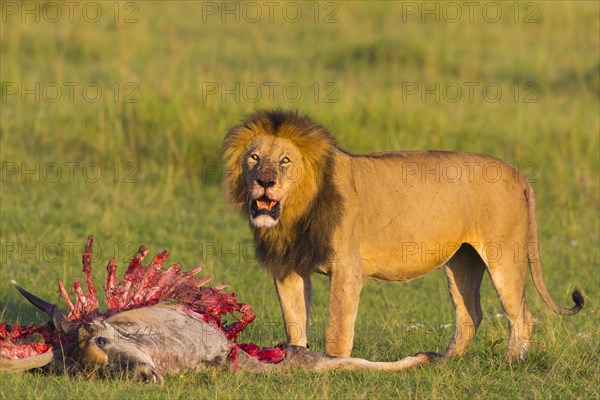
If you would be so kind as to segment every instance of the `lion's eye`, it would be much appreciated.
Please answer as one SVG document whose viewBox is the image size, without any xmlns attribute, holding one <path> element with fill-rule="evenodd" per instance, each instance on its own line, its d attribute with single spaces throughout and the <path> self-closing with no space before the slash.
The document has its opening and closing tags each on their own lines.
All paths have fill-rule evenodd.
<svg viewBox="0 0 600 400">
<path fill-rule="evenodd" d="M 291 161 L 288 157 L 284 157 L 280 162 L 282 163 L 280 164 L 286 164 L 291 162 Z"/>
<path fill-rule="evenodd" d="M 259 161 L 260 158 L 259 157 L 257 154 L 253 154 L 249 157 L 252 157 L 250 158 L 256 161 Z"/>
</svg>

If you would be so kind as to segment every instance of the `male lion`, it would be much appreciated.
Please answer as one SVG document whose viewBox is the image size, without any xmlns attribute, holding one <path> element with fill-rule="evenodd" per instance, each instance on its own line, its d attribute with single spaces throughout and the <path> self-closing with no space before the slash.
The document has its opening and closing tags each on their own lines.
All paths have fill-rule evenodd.
<svg viewBox="0 0 600 400">
<path fill-rule="evenodd" d="M 532 319 L 525 303 L 526 272 L 529 263 L 536 288 L 547 305 L 557 314 L 572 315 L 584 308 L 584 298 L 576 289 L 572 295 L 575 306 L 566 310 L 555 303 L 545 287 L 538 255 L 538 240 L 534 192 L 527 180 L 512 166 L 487 155 L 438 151 L 406 151 L 353 155 L 342 150 L 327 129 L 297 112 L 277 110 L 255 112 L 225 136 L 223 156 L 227 173 L 224 180 L 226 196 L 250 221 L 259 261 L 273 274 L 290 345 L 307 346 L 307 327 L 312 288 L 310 278 L 313 271 L 330 276 L 330 302 L 326 336 L 327 355 L 348 357 L 352 350 L 355 322 L 361 289 L 368 278 L 392 281 L 410 281 L 444 265 L 456 314 L 455 331 L 444 356 L 458 356 L 466 351 L 482 319 L 480 303 L 480 284 L 487 269 L 509 322 L 508 361 L 522 359 L 529 347 Z"/>
</svg>

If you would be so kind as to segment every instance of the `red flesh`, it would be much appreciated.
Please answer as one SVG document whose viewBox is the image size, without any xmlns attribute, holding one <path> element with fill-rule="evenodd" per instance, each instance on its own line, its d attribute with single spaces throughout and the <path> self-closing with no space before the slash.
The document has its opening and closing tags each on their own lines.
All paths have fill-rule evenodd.
<svg viewBox="0 0 600 400">
<path fill-rule="evenodd" d="M 59 292 L 65 301 L 69 312 L 66 319 L 85 326 L 94 320 L 100 320 L 123 311 L 153 305 L 162 301 L 173 301 L 186 306 L 189 316 L 216 324 L 230 340 L 236 342 L 239 335 L 255 318 L 250 305 L 237 302 L 236 294 L 222 291 L 225 286 L 212 287 L 203 286 L 212 279 L 208 277 L 200 278 L 193 276 L 201 271 L 201 267 L 195 268 L 188 272 L 181 272 L 181 266 L 178 262 L 167 269 L 161 267 L 170 255 L 164 251 L 155 256 L 148 266 L 143 266 L 142 261 L 149 251 L 142 245 L 133 257 L 122 280 L 117 283 L 115 260 L 110 260 L 107 266 L 107 277 L 104 287 L 107 310 L 101 314 L 92 276 L 91 262 L 93 237 L 89 236 L 82 260 L 87 287 L 87 295 L 83 290 L 79 281 L 75 280 L 70 288 L 76 296 L 75 304 L 72 303 L 62 282 L 58 280 Z M 54 348 L 75 342 L 77 338 L 60 335 L 51 323 L 23 326 L 0 323 L 0 357 L 11 359 L 18 359 L 47 352 Z M 282 345 L 272 348 L 264 348 L 250 343 L 237 345 L 241 349 L 262 362 L 277 363 L 285 358 L 285 350 Z M 232 324 L 224 326 L 227 315 L 236 320 Z M 234 312 L 241 313 L 240 317 L 235 316 Z M 233 352 L 232 361 L 236 360 Z"/>
</svg>

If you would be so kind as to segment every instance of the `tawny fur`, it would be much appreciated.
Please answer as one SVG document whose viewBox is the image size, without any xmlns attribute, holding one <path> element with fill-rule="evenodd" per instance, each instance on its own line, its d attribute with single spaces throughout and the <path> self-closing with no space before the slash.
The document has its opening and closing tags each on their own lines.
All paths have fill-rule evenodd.
<svg viewBox="0 0 600 400">
<path fill-rule="evenodd" d="M 311 290 L 310 273 L 317 272 L 330 275 L 330 307 L 326 332 L 327 354 L 338 356 L 349 356 L 352 348 L 355 321 L 361 289 L 367 279 L 407 281 L 420 277 L 444 265 L 452 300 L 456 310 L 456 327 L 445 356 L 459 355 L 466 351 L 482 319 L 479 291 L 484 270 L 488 271 L 509 321 L 510 330 L 507 359 L 514 360 L 523 358 L 529 346 L 532 319 L 525 303 L 526 273 L 530 265 L 535 286 L 546 303 L 558 314 L 572 315 L 584 307 L 584 299 L 578 291 L 573 292 L 574 308 L 564 310 L 552 300 L 542 279 L 535 215 L 535 197 L 531 184 L 513 167 L 488 155 L 439 151 L 419 152 L 406 151 L 359 155 L 351 155 L 337 147 L 337 142 L 326 128 L 295 112 L 276 110 L 253 113 L 241 124 L 231 129 L 225 138 L 223 154 L 227 175 L 223 183 L 227 197 L 251 222 L 259 259 L 274 276 L 289 341 L 293 345 L 306 346 Z M 279 218 L 271 220 L 265 215 L 251 216 L 251 205 L 262 197 L 276 200 L 281 208 Z M 294 179 L 290 178 L 290 166 L 294 166 Z"/>
</svg>

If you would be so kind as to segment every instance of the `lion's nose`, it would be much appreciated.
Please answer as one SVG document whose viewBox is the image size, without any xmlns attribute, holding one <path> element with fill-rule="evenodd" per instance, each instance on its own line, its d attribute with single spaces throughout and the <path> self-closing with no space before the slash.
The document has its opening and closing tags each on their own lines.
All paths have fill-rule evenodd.
<svg viewBox="0 0 600 400">
<path fill-rule="evenodd" d="M 257 178 L 259 179 L 255 179 L 256 183 L 262 187 L 266 189 L 270 187 L 275 185 L 275 181 L 272 179 L 268 179 L 270 178 L 265 179 Z"/>
</svg>

